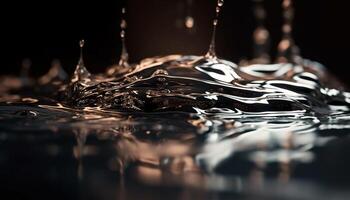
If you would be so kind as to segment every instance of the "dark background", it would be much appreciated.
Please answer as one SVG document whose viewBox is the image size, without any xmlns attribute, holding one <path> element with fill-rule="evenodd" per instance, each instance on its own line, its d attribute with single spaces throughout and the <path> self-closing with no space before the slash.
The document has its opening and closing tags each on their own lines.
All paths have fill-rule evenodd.
<svg viewBox="0 0 350 200">
<path fill-rule="evenodd" d="M 214 15 L 216 0 L 193 0 L 192 7 L 187 4 L 188 0 L 133 0 L 95 1 L 72 0 L 32 1 L 24 1 L 14 0 L 1 6 L 1 53 L 1 74 L 15 74 L 19 72 L 21 63 L 24 58 L 30 58 L 33 63 L 32 74 L 36 76 L 45 73 L 48 69 L 53 58 L 59 58 L 67 72 L 73 72 L 79 55 L 78 41 L 83 37 L 86 41 L 85 57 L 88 69 L 93 72 L 102 72 L 108 66 L 114 63 L 119 59 L 120 49 L 119 29 L 120 13 L 122 5 L 126 4 L 128 25 L 127 36 L 127 44 L 132 62 L 136 62 L 145 57 L 175 53 L 188 54 L 202 54 L 206 52 L 210 40 L 212 19 Z M 329 0 L 295 0 L 296 13 L 294 35 L 296 42 L 299 46 L 304 57 L 316 60 L 322 63 L 345 82 L 350 85 L 350 80 L 347 73 L 350 36 L 348 29 L 349 21 L 349 10 L 345 1 Z M 251 57 L 251 35 L 256 25 L 252 12 L 252 0 L 226 0 L 218 29 L 217 40 L 217 52 L 220 57 L 237 62 L 243 57 Z M 274 54 L 276 45 L 281 37 L 281 28 L 282 20 L 281 15 L 280 0 L 265 0 L 265 6 L 268 12 L 267 27 L 270 31 L 273 39 L 271 53 Z M 187 31 L 183 25 L 185 17 L 189 11 L 196 21 L 194 31 Z"/>
</svg>

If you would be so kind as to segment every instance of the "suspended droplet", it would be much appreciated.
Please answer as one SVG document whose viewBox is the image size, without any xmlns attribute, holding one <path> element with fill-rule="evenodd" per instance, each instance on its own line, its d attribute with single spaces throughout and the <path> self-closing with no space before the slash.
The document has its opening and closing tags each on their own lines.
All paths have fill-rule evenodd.
<svg viewBox="0 0 350 200">
<path fill-rule="evenodd" d="M 90 72 L 87 70 L 84 64 L 83 55 L 83 48 L 85 44 L 85 42 L 83 39 L 79 41 L 80 51 L 80 57 L 74 73 L 73 77 L 71 81 L 73 82 L 80 81 L 89 81 L 91 76 Z"/>
<path fill-rule="evenodd" d="M 195 22 L 194 18 L 192 14 L 192 8 L 193 0 L 187 0 L 185 20 L 184 23 L 186 29 L 191 33 L 193 33 L 194 29 L 193 30 L 195 23 Z"/>
<path fill-rule="evenodd" d="M 187 16 L 185 20 L 185 24 L 186 28 L 191 29 L 194 27 L 194 21 L 193 17 L 189 16 Z"/>
<path fill-rule="evenodd" d="M 83 48 L 85 43 L 85 39 L 84 41 L 83 39 L 79 41 L 80 48 Z"/>
<path fill-rule="evenodd" d="M 218 4 L 216 4 L 220 7 L 222 7 L 224 3 L 224 0 L 218 0 Z"/>
</svg>

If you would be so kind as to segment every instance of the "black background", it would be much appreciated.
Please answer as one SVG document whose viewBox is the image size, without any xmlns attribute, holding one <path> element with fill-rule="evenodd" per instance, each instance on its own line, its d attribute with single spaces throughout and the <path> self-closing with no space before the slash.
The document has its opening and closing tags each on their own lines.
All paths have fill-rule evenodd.
<svg viewBox="0 0 350 200">
<path fill-rule="evenodd" d="M 121 6 L 126 4 L 128 25 L 127 36 L 127 44 L 132 62 L 136 62 L 145 57 L 177 53 L 186 54 L 202 54 L 206 52 L 211 34 L 211 23 L 215 10 L 215 0 L 195 0 L 190 9 L 186 4 L 187 0 L 142 0 L 86 1 L 80 0 L 70 1 L 66 0 L 56 1 L 15 1 L 1 5 L 1 29 L 2 35 L 0 48 L 2 49 L 1 74 L 14 74 L 18 73 L 23 58 L 30 58 L 33 63 L 32 74 L 36 76 L 45 73 L 48 69 L 53 58 L 59 58 L 68 72 L 73 72 L 79 54 L 78 41 L 83 37 L 86 41 L 85 57 L 88 69 L 93 72 L 103 72 L 105 68 L 118 60 L 120 52 L 119 26 Z M 335 74 L 348 84 L 350 84 L 347 72 L 350 35 L 348 30 L 349 20 L 349 13 L 346 1 L 316 0 L 295 0 L 296 13 L 294 35 L 296 42 L 299 46 L 304 57 L 319 61 L 324 64 Z M 256 25 L 252 12 L 252 0 L 226 0 L 220 22 L 217 37 L 217 50 L 219 57 L 238 62 L 241 57 L 251 57 L 251 35 Z M 281 0 L 265 0 L 265 6 L 268 12 L 268 18 L 265 24 L 271 33 L 273 41 L 271 52 L 274 55 L 276 45 L 281 37 Z M 184 21 L 188 11 L 195 18 L 195 31 L 190 32 L 181 25 L 181 20 Z M 180 22 L 180 27 L 176 24 Z"/>
</svg>

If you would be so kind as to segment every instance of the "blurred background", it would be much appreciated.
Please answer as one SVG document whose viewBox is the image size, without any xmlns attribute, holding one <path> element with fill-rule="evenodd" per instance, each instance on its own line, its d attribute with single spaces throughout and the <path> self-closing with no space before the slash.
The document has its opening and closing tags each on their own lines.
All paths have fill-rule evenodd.
<svg viewBox="0 0 350 200">
<path fill-rule="evenodd" d="M 85 58 L 88 69 L 93 72 L 101 72 L 118 60 L 121 48 L 119 30 L 121 8 L 125 5 L 127 9 L 127 45 L 131 62 L 136 62 L 145 57 L 178 53 L 200 55 L 207 51 L 211 35 L 211 26 L 214 15 L 216 0 L 131 0 L 97 1 L 69 0 L 36 1 L 12 0 L 1 6 L 5 12 L 1 12 L 1 47 L 3 53 L 1 57 L 1 74 L 18 74 L 23 59 L 28 58 L 32 60 L 32 75 L 37 76 L 45 73 L 49 68 L 53 59 L 59 59 L 65 69 L 70 73 L 74 70 L 79 54 L 78 41 L 83 37 L 86 41 Z M 344 82 L 350 86 L 350 80 L 347 73 L 349 65 L 348 56 L 350 41 L 350 36 L 348 28 L 349 13 L 345 1 L 317 0 L 294 0 L 296 14 L 294 24 L 294 37 L 303 57 L 321 62 Z M 250 58 L 252 54 L 252 33 L 256 26 L 256 22 L 253 14 L 253 0 L 226 0 L 219 24 L 217 35 L 217 52 L 218 56 L 238 63 L 241 58 Z M 282 13 L 281 6 L 281 0 L 265 0 L 264 4 L 267 11 L 266 26 L 270 32 L 272 39 L 271 53 L 274 57 L 277 44 L 281 37 Z M 193 28 L 188 30 L 185 26 L 185 20 L 187 16 L 192 16 L 194 20 Z"/>
</svg>

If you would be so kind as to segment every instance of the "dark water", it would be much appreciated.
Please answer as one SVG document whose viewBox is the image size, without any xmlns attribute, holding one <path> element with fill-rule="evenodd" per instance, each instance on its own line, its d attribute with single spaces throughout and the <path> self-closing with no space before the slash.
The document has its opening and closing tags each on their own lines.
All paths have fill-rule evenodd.
<svg viewBox="0 0 350 200">
<path fill-rule="evenodd" d="M 215 199 L 347 199 L 350 177 L 349 143 L 350 123 L 349 109 L 350 93 L 342 92 L 319 64 L 305 60 L 302 65 L 287 64 L 238 66 L 229 61 L 205 57 L 173 55 L 147 59 L 134 66 L 119 66 L 113 75 L 91 75 L 80 62 L 72 81 L 68 80 L 66 75 L 57 65 L 45 76 L 38 80 L 28 78 L 4 77 L 0 79 L 2 83 L 0 103 L 0 175 L 5 193 L 18 197 L 30 197 L 58 199 Z"/>
</svg>

